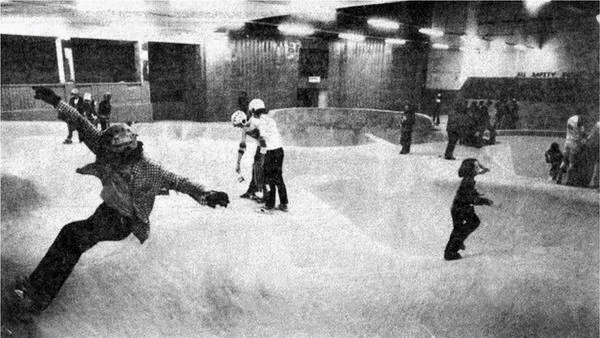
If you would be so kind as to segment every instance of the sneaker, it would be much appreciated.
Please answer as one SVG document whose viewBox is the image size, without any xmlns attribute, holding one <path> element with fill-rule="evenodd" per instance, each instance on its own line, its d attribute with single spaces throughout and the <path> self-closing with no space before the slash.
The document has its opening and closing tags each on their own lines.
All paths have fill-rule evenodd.
<svg viewBox="0 0 600 338">
<path fill-rule="evenodd" d="M 262 207 L 257 209 L 256 210 L 257 213 L 266 214 L 272 214 L 274 210 L 275 209 L 271 207 L 271 208 L 266 207 Z"/>
<path fill-rule="evenodd" d="M 283 212 L 287 212 L 288 210 L 287 204 L 280 204 L 277 208 L 278 210 Z"/>
<path fill-rule="evenodd" d="M 449 156 L 445 156 L 444 159 L 449 160 L 456 160 L 456 158 L 452 156 L 448 157 Z"/>
<path fill-rule="evenodd" d="M 455 252 L 451 253 L 445 253 L 444 255 L 444 259 L 449 261 L 453 260 L 457 260 L 462 258 L 462 257 L 459 253 Z"/>
<path fill-rule="evenodd" d="M 245 194 L 240 195 L 240 198 L 251 199 L 252 199 L 253 196 L 254 195 L 248 192 L 243 193 Z"/>
<path fill-rule="evenodd" d="M 73 143 L 72 140 L 67 138 L 67 140 L 66 138 L 63 142 L 63 144 L 71 144 Z"/>
</svg>

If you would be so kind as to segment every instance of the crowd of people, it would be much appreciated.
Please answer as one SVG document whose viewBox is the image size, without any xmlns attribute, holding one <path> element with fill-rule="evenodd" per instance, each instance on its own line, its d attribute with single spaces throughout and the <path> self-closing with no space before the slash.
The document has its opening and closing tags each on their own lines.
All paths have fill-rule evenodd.
<svg viewBox="0 0 600 338">
<path fill-rule="evenodd" d="M 572 186 L 585 187 L 598 187 L 598 168 L 599 144 L 598 138 L 600 122 L 597 122 L 591 129 L 586 131 L 586 122 L 582 115 L 574 115 L 568 119 L 567 124 L 566 136 L 564 144 L 564 152 L 560 151 L 560 146 L 557 142 L 553 142 L 545 153 L 545 160 L 549 165 L 548 180 L 561 184 Z"/>
<path fill-rule="evenodd" d="M 106 130 L 109 125 L 110 115 L 112 107 L 110 102 L 111 98 L 111 92 L 106 92 L 103 96 L 102 100 L 98 105 L 93 98 L 91 93 L 87 92 L 81 96 L 79 91 L 77 88 L 73 88 L 70 92 L 70 96 L 68 104 L 76 109 L 80 115 L 84 117 L 97 129 L 102 130 Z M 68 128 L 68 134 L 63 143 L 68 144 L 72 144 L 73 132 L 77 130 L 77 128 L 73 123 L 67 122 Z M 78 133 L 79 142 L 83 142 L 82 136 Z"/>
</svg>

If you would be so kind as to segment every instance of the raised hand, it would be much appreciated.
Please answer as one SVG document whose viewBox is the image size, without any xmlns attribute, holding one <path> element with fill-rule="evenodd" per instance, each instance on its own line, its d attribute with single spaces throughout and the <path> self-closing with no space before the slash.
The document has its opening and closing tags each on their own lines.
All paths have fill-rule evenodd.
<svg viewBox="0 0 600 338">
<path fill-rule="evenodd" d="M 42 100 L 47 103 L 52 104 L 50 105 L 55 106 L 60 102 L 61 98 L 54 93 L 51 89 L 43 87 L 32 87 L 32 88 L 35 92 L 34 98 Z"/>
</svg>

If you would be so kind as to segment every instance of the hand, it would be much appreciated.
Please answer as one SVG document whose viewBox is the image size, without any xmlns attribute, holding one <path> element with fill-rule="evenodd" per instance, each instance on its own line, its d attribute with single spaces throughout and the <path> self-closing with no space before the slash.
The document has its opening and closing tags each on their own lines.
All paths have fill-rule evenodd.
<svg viewBox="0 0 600 338">
<path fill-rule="evenodd" d="M 202 197 L 203 203 L 201 204 L 205 204 L 213 208 L 215 208 L 217 204 L 218 205 L 225 207 L 230 203 L 228 196 L 225 192 L 215 191 L 209 191 Z"/>
<path fill-rule="evenodd" d="M 61 98 L 54 93 L 51 89 L 43 87 L 32 87 L 35 92 L 34 98 L 36 99 L 40 99 L 47 103 L 52 104 L 50 105 L 55 106 L 60 102 Z"/>
</svg>

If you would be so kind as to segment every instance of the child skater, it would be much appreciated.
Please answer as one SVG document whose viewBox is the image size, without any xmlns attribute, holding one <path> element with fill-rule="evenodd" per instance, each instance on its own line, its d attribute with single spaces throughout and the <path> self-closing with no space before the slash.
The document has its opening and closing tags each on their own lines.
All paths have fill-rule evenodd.
<svg viewBox="0 0 600 338">
<path fill-rule="evenodd" d="M 82 174 L 91 174 L 100 178 L 103 186 L 100 196 L 104 201 L 89 218 L 67 224 L 61 230 L 43 258 L 33 272 L 28 276 L 17 281 L 14 293 L 19 305 L 17 317 L 26 320 L 46 309 L 57 294 L 79 260 L 82 254 L 101 241 L 116 241 L 124 239 L 132 233 L 143 243 L 149 236 L 150 229 L 149 218 L 156 196 L 162 188 L 170 189 L 187 194 L 201 204 L 213 207 L 217 205 L 226 207 L 229 202 L 227 193 L 207 190 L 202 186 L 168 171 L 144 156 L 142 143 L 126 124 L 116 124 L 102 132 L 97 129 L 73 107 L 68 105 L 50 89 L 41 87 L 33 87 L 36 99 L 40 99 L 54 106 L 59 112 L 59 118 L 76 126 L 86 145 L 96 156 L 96 162 L 76 170 Z"/>
<path fill-rule="evenodd" d="M 490 170 L 484 167 L 474 158 L 464 159 L 458 171 L 458 176 L 463 178 L 455 196 L 451 209 L 451 214 L 453 222 L 453 229 L 444 252 L 444 259 L 449 260 L 456 260 L 462 258 L 458 251 L 465 249 L 464 242 L 467 238 L 480 224 L 480 220 L 475 213 L 474 205 L 492 205 L 492 201 L 479 194 L 475 188 L 475 176 L 481 174 L 485 173 Z"/>
<path fill-rule="evenodd" d="M 233 113 L 231 118 L 233 126 L 242 129 L 241 141 L 240 141 L 236 166 L 236 172 L 241 175 L 241 170 L 240 165 L 242 157 L 246 149 L 246 136 L 250 136 L 259 142 L 259 132 L 257 127 L 252 118 L 248 118 L 246 114 L 243 111 L 239 110 Z M 260 165 L 261 153 L 261 147 L 259 143 L 256 149 L 253 165 L 252 176 L 249 186 L 246 192 L 239 197 L 252 199 L 258 202 L 263 202 L 263 198 L 257 195 L 257 193 L 264 193 L 264 188 L 262 170 Z"/>
<path fill-rule="evenodd" d="M 545 153 L 545 161 L 550 164 L 549 175 L 548 180 L 559 182 L 561 174 L 561 169 L 560 167 L 563 160 L 563 155 L 559 147 L 559 143 L 553 142 L 550 147 Z"/>
</svg>

